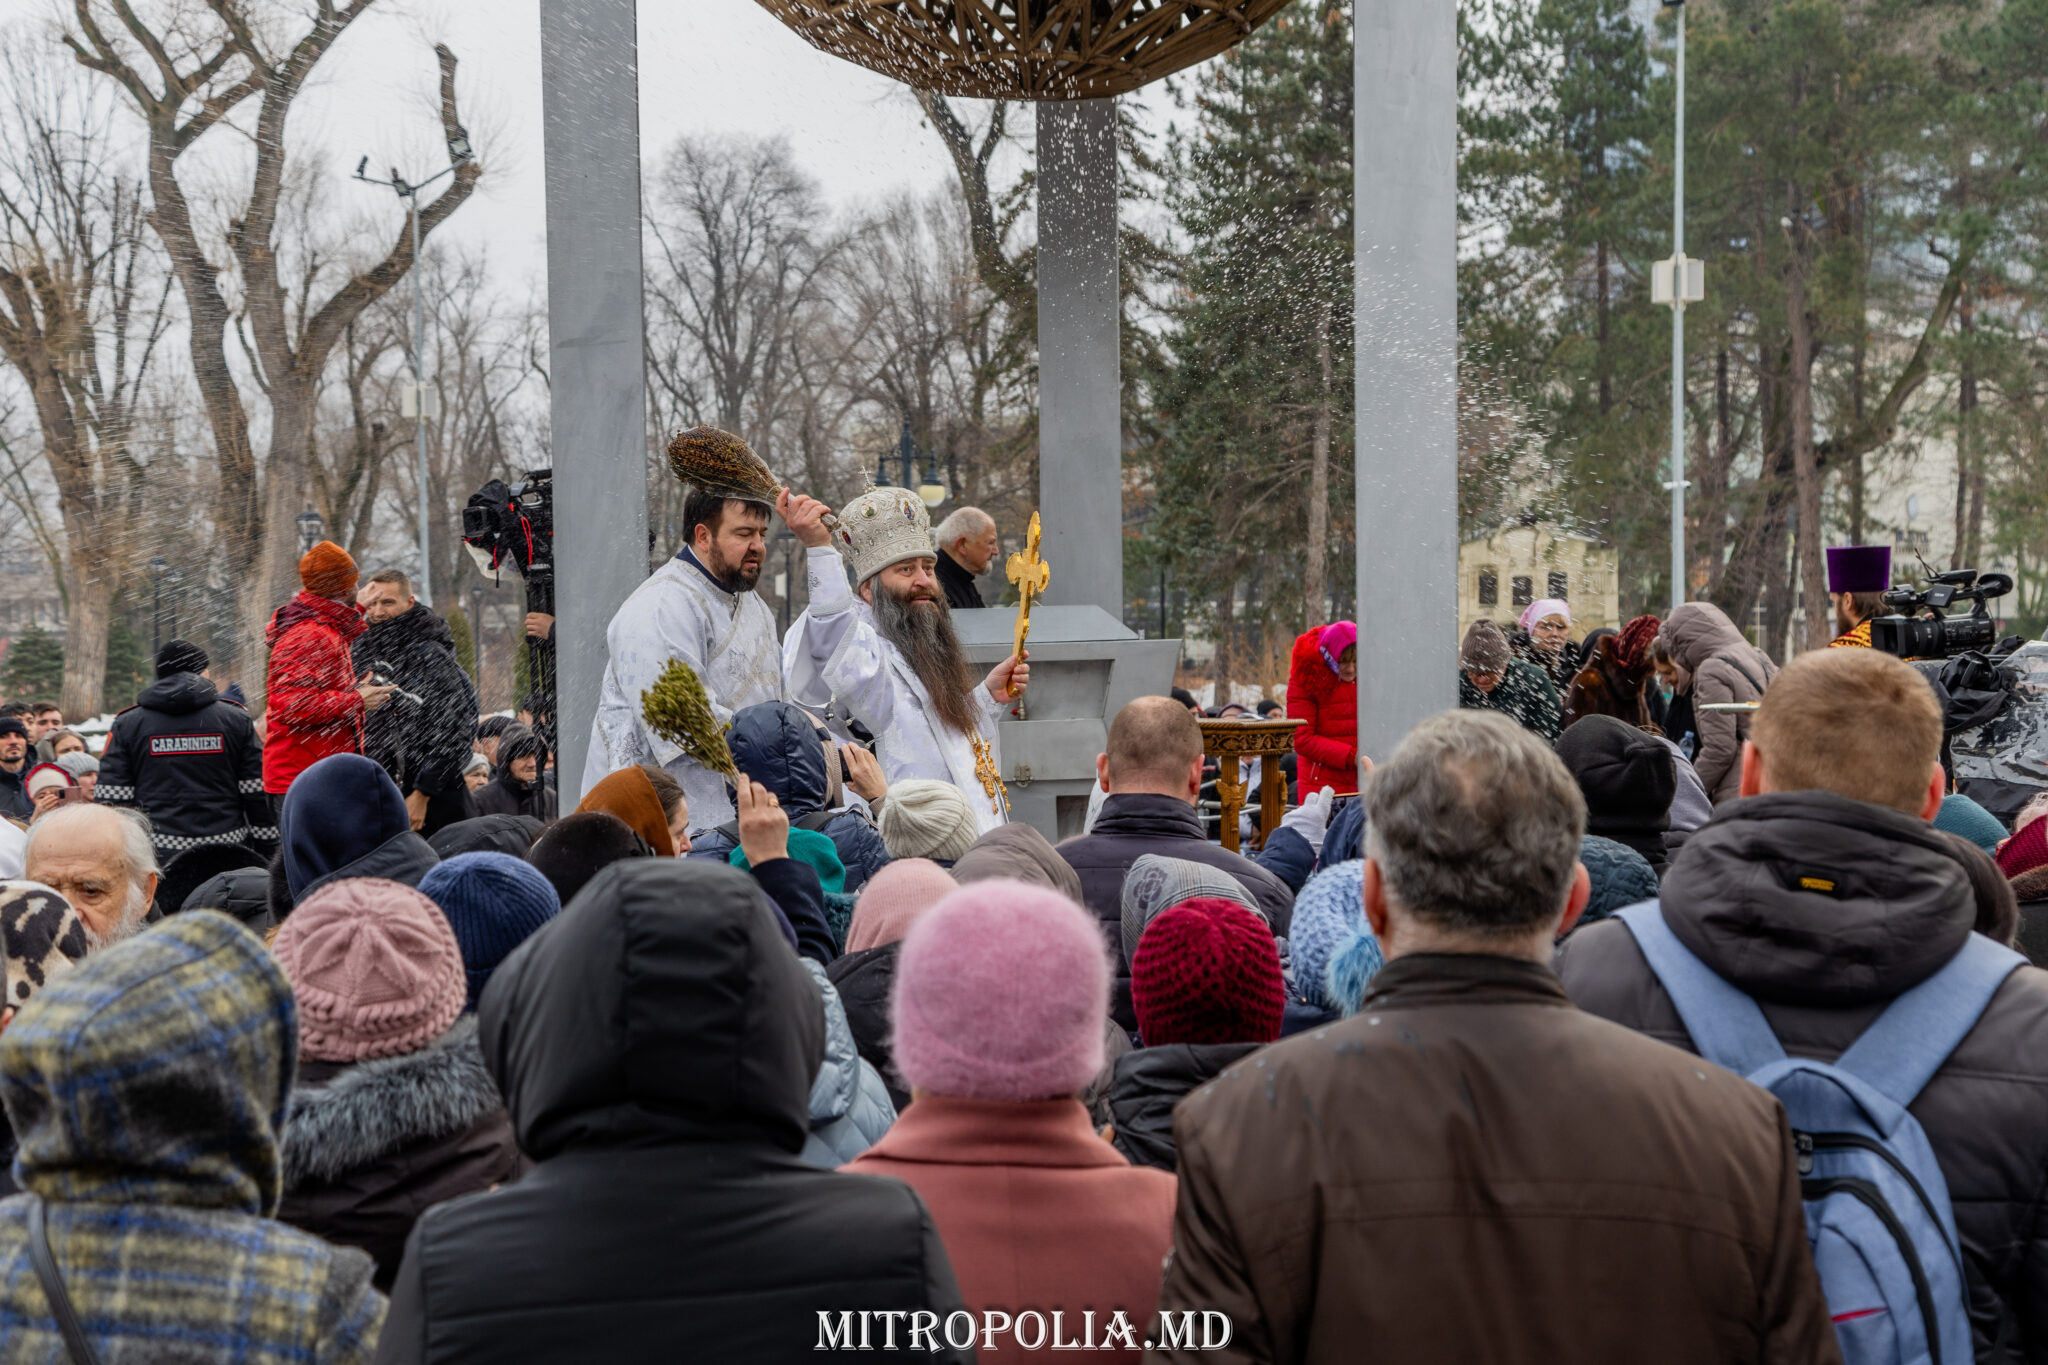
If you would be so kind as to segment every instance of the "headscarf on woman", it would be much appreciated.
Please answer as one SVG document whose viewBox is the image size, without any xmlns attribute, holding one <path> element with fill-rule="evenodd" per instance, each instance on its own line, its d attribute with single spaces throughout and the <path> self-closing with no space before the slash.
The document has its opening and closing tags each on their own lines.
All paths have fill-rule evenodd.
<svg viewBox="0 0 2048 1365">
<path fill-rule="evenodd" d="M 1554 651 L 1538 645 L 1533 631 L 1539 623 L 1553 616 L 1560 618 L 1569 629 L 1572 621 L 1569 605 L 1561 599 L 1542 599 L 1531 603 L 1518 618 L 1519 627 L 1510 642 L 1516 657 L 1539 666 L 1560 698 L 1568 690 L 1578 670 L 1578 655 L 1567 637 Z"/>
<path fill-rule="evenodd" d="M 667 819 L 658 795 L 645 773 L 636 765 L 612 772 L 592 787 L 577 807 L 578 813 L 595 811 L 613 815 L 642 837 L 659 857 L 674 857 L 675 849 Z"/>
</svg>

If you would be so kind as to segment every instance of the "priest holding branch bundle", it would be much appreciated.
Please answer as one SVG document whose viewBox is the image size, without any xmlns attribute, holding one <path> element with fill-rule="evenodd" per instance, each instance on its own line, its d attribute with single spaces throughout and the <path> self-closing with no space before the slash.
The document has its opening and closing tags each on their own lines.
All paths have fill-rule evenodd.
<svg viewBox="0 0 2048 1365">
<path fill-rule="evenodd" d="M 708 768 L 646 722 L 642 698 L 673 660 L 687 664 L 703 683 L 716 723 L 724 726 L 738 709 L 783 698 L 774 614 L 755 591 L 765 558 L 772 492 L 756 487 L 758 459 L 739 437 L 702 425 L 676 435 L 668 452 L 673 473 L 692 487 L 684 506 L 684 548 L 654 572 L 621 606 L 607 628 L 608 659 L 583 777 L 586 792 L 611 771 L 645 762 L 656 763 L 676 777 L 686 796 L 692 829 L 717 827 L 735 817 L 726 776 Z"/>
<path fill-rule="evenodd" d="M 792 701 L 819 708 L 833 702 L 874 733 L 886 780 L 933 779 L 952 783 L 968 796 L 982 833 L 1008 820 L 997 747 L 997 721 L 1028 684 L 1028 664 L 1015 652 L 985 676 L 977 679 L 954 632 L 947 600 L 939 584 L 928 513 L 914 491 L 875 487 L 852 501 L 836 518 L 816 499 L 784 491 L 776 508 L 791 532 L 806 545 L 810 606 L 785 638 L 783 663 Z M 858 591 L 851 590 L 841 557 L 850 562 Z"/>
</svg>

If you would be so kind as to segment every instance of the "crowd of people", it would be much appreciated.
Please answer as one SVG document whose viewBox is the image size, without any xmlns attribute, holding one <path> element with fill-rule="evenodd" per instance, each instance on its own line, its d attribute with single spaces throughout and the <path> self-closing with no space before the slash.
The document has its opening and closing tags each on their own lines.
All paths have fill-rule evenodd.
<svg viewBox="0 0 2048 1365">
<path fill-rule="evenodd" d="M 1357 626 L 1335 621 L 1297 640 L 1287 694 L 1297 800 L 1240 855 L 1206 821 L 1203 709 L 1184 693 L 1136 698 L 1108 720 L 1084 827 L 1057 842 L 1009 815 L 997 729 L 1031 681 L 1026 657 L 970 668 L 951 619 L 995 554 L 993 522 L 969 508 L 934 531 L 914 494 L 875 488 L 843 508 L 692 492 L 685 545 L 612 620 L 601 702 L 575 792 L 558 778 L 546 705 L 484 718 L 444 625 L 391 569 L 369 575 L 325 542 L 301 561 L 302 591 L 274 615 L 262 716 L 213 683 L 204 651 L 175 640 L 89 770 L 52 707 L 1 715 L 0 1004 L 0 1362 L 783 1360 L 848 1349 L 957 1360 L 1069 1348 L 1125 1360 L 2048 1361 L 2048 1059 L 2048 977 L 2015 948 L 2048 893 L 2048 800 L 2006 825 L 1948 788 L 1936 694 L 1911 666 L 1868 648 L 1814 651 L 1780 668 L 1703 602 L 1575 639 L 1567 602 L 1533 602 L 1512 630 L 1477 621 L 1457 652 L 1460 703 L 1375 757 L 1359 749 Z M 811 606 L 784 636 L 755 592 L 772 515 L 805 544 Z M 678 659 L 702 681 L 723 753 L 649 720 L 641 695 Z"/>
</svg>

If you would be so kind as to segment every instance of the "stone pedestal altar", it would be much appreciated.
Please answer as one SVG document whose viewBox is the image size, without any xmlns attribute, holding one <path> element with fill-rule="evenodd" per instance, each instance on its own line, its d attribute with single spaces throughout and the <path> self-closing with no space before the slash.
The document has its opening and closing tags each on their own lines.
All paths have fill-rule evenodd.
<svg viewBox="0 0 2048 1365">
<path fill-rule="evenodd" d="M 1170 689 L 1181 643 L 1178 639 L 1142 639 L 1097 605 L 1034 605 L 1027 648 L 1032 681 L 1022 700 L 1022 717 L 1005 718 L 999 728 L 1000 773 L 1007 787 L 1013 820 L 1034 824 L 1051 842 L 1081 833 L 1098 755 L 1105 750 L 1108 721 L 1128 702 L 1143 695 L 1164 695 Z M 1014 606 L 952 612 L 955 628 L 970 660 L 984 670 L 1002 661 L 1010 651 L 1016 617 Z"/>
</svg>

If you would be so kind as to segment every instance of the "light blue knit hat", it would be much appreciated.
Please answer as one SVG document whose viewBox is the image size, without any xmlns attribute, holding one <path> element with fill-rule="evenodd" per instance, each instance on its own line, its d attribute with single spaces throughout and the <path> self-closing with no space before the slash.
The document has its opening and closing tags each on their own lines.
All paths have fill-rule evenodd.
<svg viewBox="0 0 2048 1365">
<path fill-rule="evenodd" d="M 1328 866 L 1312 876 L 1296 898 L 1288 936 L 1297 995 L 1308 1004 L 1328 1010 L 1336 1006 L 1327 993 L 1326 974 L 1335 951 L 1361 929 L 1370 937 L 1362 912 L 1363 860 L 1352 860 Z"/>
</svg>

